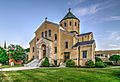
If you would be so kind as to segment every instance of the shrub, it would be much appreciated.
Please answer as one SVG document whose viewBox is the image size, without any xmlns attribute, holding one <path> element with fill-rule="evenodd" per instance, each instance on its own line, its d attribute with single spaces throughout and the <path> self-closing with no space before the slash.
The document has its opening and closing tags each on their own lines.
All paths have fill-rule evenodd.
<svg viewBox="0 0 120 82">
<path fill-rule="evenodd" d="M 94 62 L 91 60 L 87 60 L 89 61 L 86 61 L 85 65 L 90 67 L 94 67 Z"/>
<path fill-rule="evenodd" d="M 101 58 L 95 57 L 95 62 L 100 62 L 98 61 L 104 62 L 100 59 Z"/>
<path fill-rule="evenodd" d="M 113 63 L 111 62 L 103 62 L 106 63 L 108 65 L 113 65 Z"/>
<path fill-rule="evenodd" d="M 66 67 L 75 67 L 75 62 L 71 59 L 70 59 L 66 61 Z"/>
<path fill-rule="evenodd" d="M 46 56 L 43 62 L 42 61 L 42 66 L 45 67 L 49 67 L 50 65 L 49 60 Z"/>
<path fill-rule="evenodd" d="M 99 68 L 103 68 L 107 66 L 108 65 L 100 61 L 99 61 L 95 63 L 95 67 Z"/>
<path fill-rule="evenodd" d="M 120 61 L 120 55 L 113 55 L 111 56 L 110 56 L 109 60 L 112 61 L 114 61 L 114 65 L 115 63 L 117 66 L 119 59 Z"/>
</svg>

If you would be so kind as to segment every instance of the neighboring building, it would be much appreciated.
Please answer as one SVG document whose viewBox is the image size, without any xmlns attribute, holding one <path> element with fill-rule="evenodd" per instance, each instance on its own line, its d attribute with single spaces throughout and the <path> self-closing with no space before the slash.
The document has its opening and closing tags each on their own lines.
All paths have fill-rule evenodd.
<svg viewBox="0 0 120 82">
<path fill-rule="evenodd" d="M 77 17 L 73 15 L 71 11 L 69 9 L 69 11 L 63 19 L 58 24 L 51 22 L 46 19 L 45 20 L 38 28 L 35 32 L 35 36 L 30 43 L 30 51 L 29 60 L 31 60 L 33 58 L 41 60 L 46 57 L 50 58 L 49 59 L 49 62 L 52 64 L 60 65 L 61 63 L 65 63 L 68 59 L 72 59 L 74 60 L 76 65 L 79 66 L 79 65 L 84 66 L 86 61 L 88 60 L 92 60 L 95 61 L 95 46 L 96 48 L 94 37 L 92 32 L 81 34 L 80 31 L 80 21 Z"/>
<path fill-rule="evenodd" d="M 103 51 L 95 51 L 95 56 L 101 58 L 104 62 L 108 62 L 110 57 L 110 56 L 115 55 L 120 55 L 120 50 L 105 50 Z"/>
</svg>

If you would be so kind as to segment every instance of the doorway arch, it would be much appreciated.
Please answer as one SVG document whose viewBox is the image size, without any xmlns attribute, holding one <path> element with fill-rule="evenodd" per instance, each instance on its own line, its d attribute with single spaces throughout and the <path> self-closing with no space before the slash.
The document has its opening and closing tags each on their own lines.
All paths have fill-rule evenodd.
<svg viewBox="0 0 120 82">
<path fill-rule="evenodd" d="M 44 59 L 46 56 L 46 45 L 44 44 L 41 46 L 42 50 L 42 55 Z"/>
</svg>

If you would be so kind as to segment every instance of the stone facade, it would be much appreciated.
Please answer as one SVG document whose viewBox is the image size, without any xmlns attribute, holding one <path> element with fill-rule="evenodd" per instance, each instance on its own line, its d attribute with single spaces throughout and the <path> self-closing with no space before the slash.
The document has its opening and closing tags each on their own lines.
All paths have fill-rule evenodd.
<svg viewBox="0 0 120 82">
<path fill-rule="evenodd" d="M 54 23 L 47 20 L 44 21 L 38 28 L 35 32 L 35 36 L 32 41 L 31 39 L 30 46 L 30 51 L 29 60 L 31 60 L 33 58 L 43 59 L 44 57 L 48 57 L 50 61 L 51 65 L 52 64 L 60 65 L 60 63 L 65 63 L 68 59 L 72 59 L 74 60 L 76 65 L 79 66 L 84 66 L 86 61 L 88 60 L 92 60 L 95 61 L 95 46 L 96 48 L 94 37 L 93 39 L 93 34 L 92 32 L 81 34 L 80 33 L 80 21 L 77 17 L 72 14 L 70 10 L 69 11 L 65 17 L 61 20 L 59 24 Z"/>
<path fill-rule="evenodd" d="M 104 61 L 102 62 L 109 62 L 109 60 L 110 56 L 115 55 L 120 55 L 120 50 L 98 50 L 100 51 L 95 51 L 95 56 L 100 58 Z"/>
</svg>

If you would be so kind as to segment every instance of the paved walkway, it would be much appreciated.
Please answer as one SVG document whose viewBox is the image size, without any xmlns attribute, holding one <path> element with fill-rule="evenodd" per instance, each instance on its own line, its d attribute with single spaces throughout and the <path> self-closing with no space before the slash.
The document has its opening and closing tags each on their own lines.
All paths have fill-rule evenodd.
<svg viewBox="0 0 120 82">
<path fill-rule="evenodd" d="M 39 68 L 40 67 L 14 67 L 10 68 L 2 68 L 2 71 L 12 71 L 23 70 L 27 70 Z"/>
</svg>

